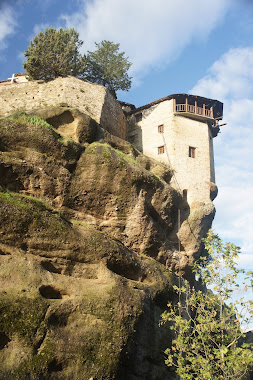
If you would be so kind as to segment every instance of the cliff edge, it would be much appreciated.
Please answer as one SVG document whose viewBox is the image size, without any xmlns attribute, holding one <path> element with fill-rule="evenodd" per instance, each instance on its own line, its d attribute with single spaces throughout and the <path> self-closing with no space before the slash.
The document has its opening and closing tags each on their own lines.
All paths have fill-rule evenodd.
<svg viewBox="0 0 253 380">
<path fill-rule="evenodd" d="M 1 179 L 0 206 L 0 362 L 1 370 L 0 379 L 124 379 L 133 380 L 174 378 L 164 363 L 163 351 L 171 340 L 169 326 L 159 327 L 160 316 L 169 300 L 177 300 L 172 287 L 176 283 L 179 272 L 191 281 L 195 281 L 190 267 L 202 250 L 201 239 L 210 227 L 214 214 L 212 203 L 197 203 L 190 208 L 182 197 L 170 184 L 172 173 L 171 168 L 143 155 L 125 141 L 111 134 L 89 114 L 65 104 L 60 106 L 38 108 L 29 115 L 20 113 L 0 120 L 0 175 Z"/>
</svg>

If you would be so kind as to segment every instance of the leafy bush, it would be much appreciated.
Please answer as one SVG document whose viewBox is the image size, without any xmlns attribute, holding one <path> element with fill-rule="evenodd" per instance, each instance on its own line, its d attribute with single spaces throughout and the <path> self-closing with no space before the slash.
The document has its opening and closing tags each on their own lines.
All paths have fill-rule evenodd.
<svg viewBox="0 0 253 380">
<path fill-rule="evenodd" d="M 176 305 L 168 304 L 168 310 L 164 312 L 162 316 L 163 322 L 169 321 L 174 335 L 171 347 L 164 351 L 167 357 L 166 364 L 170 367 L 174 367 L 181 379 L 186 380 L 243 379 L 253 364 L 253 344 L 242 343 L 244 335 L 239 324 L 249 324 L 253 317 L 253 301 L 246 301 L 242 298 L 238 301 L 233 301 L 233 294 L 239 286 L 237 279 L 243 271 L 237 269 L 235 262 L 240 248 L 230 243 L 223 243 L 219 237 L 210 231 L 206 239 L 204 239 L 205 247 L 209 255 L 201 258 L 200 262 L 196 264 L 194 270 L 203 287 L 202 291 L 190 287 L 186 280 L 182 286 L 174 286 L 180 298 Z M 252 272 L 248 272 L 245 277 L 244 290 L 252 289 L 253 282 L 252 277 Z"/>
</svg>

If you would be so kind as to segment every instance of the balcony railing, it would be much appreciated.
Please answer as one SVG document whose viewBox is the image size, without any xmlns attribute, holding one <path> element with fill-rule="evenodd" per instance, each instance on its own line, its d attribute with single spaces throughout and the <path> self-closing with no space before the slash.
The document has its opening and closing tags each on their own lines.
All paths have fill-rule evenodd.
<svg viewBox="0 0 253 380">
<path fill-rule="evenodd" d="M 192 105 L 185 103 L 183 104 L 175 104 L 175 112 L 185 112 L 201 116 L 209 118 L 213 118 L 213 108 L 207 109 L 206 109 L 204 104 L 203 107 L 199 107 L 195 104 L 196 105 Z"/>
</svg>

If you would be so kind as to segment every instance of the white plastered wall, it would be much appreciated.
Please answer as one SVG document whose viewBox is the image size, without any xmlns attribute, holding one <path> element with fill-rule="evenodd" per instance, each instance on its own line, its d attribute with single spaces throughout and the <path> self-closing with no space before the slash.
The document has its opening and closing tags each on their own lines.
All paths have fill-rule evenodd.
<svg viewBox="0 0 253 380">
<path fill-rule="evenodd" d="M 142 121 L 138 123 L 142 130 L 143 153 L 160 161 L 170 164 L 174 171 L 174 175 L 172 179 L 172 185 L 180 191 L 187 190 L 187 198 L 189 205 L 195 201 L 210 201 L 210 182 L 215 182 L 214 171 L 213 146 L 212 136 L 207 122 L 197 120 L 179 115 L 175 115 L 173 111 L 173 100 L 167 100 L 142 111 L 143 116 Z M 189 157 L 189 147 L 195 148 L 195 158 Z M 158 126 L 164 124 L 164 134 L 158 133 Z M 164 146 L 164 154 L 158 154 L 158 147 Z"/>
</svg>

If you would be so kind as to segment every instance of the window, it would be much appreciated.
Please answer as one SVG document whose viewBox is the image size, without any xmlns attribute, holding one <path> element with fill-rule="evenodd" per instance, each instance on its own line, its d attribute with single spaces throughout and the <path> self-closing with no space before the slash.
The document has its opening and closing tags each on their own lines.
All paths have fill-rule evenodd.
<svg viewBox="0 0 253 380">
<path fill-rule="evenodd" d="M 196 148 L 189 146 L 189 157 L 194 158 L 196 157 Z"/>
<path fill-rule="evenodd" d="M 164 146 L 159 146 L 158 149 L 158 154 L 163 154 L 164 152 Z"/>
<path fill-rule="evenodd" d="M 142 113 L 139 113 L 135 115 L 136 123 L 140 122 L 142 119 Z"/>
<path fill-rule="evenodd" d="M 164 133 L 164 125 L 162 124 L 163 125 L 159 125 L 158 128 L 158 133 Z"/>
<path fill-rule="evenodd" d="M 187 200 L 187 189 L 184 189 L 183 192 L 183 199 Z"/>
</svg>

